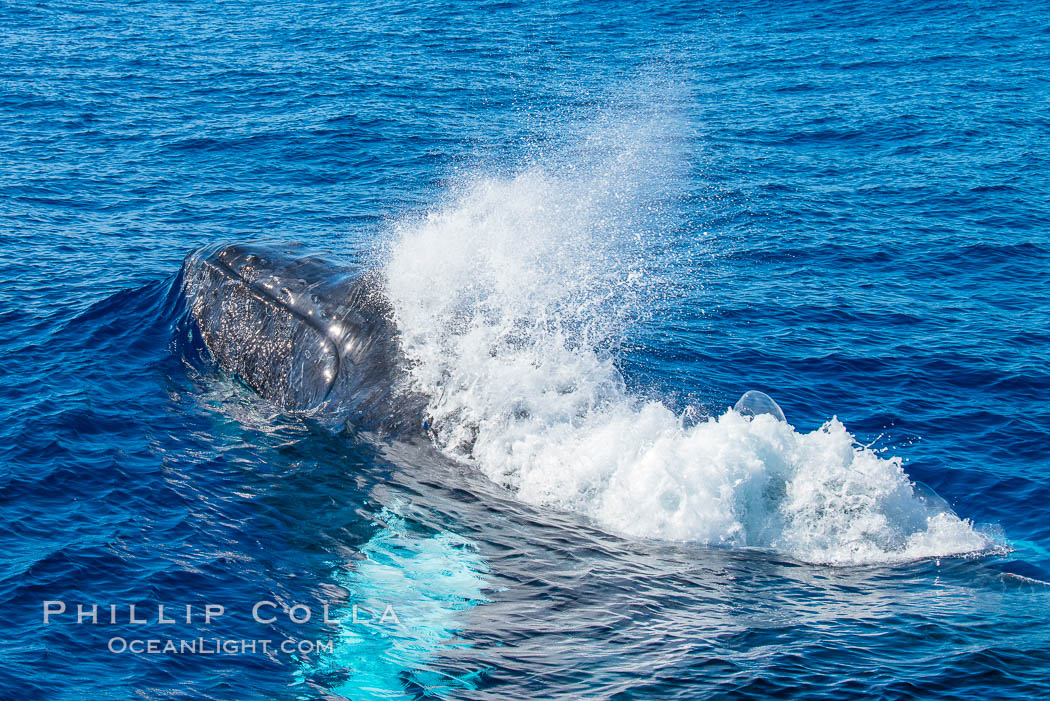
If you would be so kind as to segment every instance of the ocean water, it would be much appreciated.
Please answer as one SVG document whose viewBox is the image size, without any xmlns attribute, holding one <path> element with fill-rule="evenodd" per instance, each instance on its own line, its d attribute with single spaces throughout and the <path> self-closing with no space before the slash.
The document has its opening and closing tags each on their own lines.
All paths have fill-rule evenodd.
<svg viewBox="0 0 1050 701">
<path fill-rule="evenodd" d="M 277 699 L 548 698 L 1028 698 L 1050 696 L 1050 404 L 1050 77 L 1050 11 L 971 2 L 835 3 L 221 3 L 0 3 L 0 547 L 0 698 L 273 698 Z M 179 269 L 186 254 L 208 243 L 257 240 L 300 242 L 333 259 L 378 269 L 409 367 L 410 387 L 427 398 L 428 425 L 415 440 L 384 440 L 281 412 L 192 348 Z M 772 395 L 788 419 L 743 416 L 729 407 L 752 388 Z M 195 651 L 164 651 L 166 641 L 198 643 Z"/>
</svg>

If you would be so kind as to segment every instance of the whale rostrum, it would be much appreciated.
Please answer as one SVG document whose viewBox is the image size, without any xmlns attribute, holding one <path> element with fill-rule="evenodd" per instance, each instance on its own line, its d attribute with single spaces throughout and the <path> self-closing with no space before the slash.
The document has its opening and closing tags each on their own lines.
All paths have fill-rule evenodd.
<svg viewBox="0 0 1050 701">
<path fill-rule="evenodd" d="M 183 264 L 183 284 L 189 316 L 216 363 L 282 409 L 310 415 L 329 427 L 345 425 L 361 430 L 396 433 L 411 429 L 422 430 L 423 400 L 404 387 L 407 376 L 388 302 L 382 293 L 380 276 L 373 270 L 352 268 L 309 252 L 299 245 L 249 243 L 208 246 L 190 254 Z"/>
</svg>

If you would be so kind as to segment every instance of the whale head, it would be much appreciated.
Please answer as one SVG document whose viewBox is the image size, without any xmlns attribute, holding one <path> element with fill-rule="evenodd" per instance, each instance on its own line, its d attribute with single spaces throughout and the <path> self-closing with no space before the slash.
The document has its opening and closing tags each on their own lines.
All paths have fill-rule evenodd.
<svg viewBox="0 0 1050 701">
<path fill-rule="evenodd" d="M 312 254 L 300 244 L 240 243 L 208 246 L 189 255 L 183 264 L 183 283 L 188 315 L 216 364 L 283 409 L 308 414 L 327 424 L 350 424 L 361 430 L 389 428 L 405 420 L 407 406 L 417 409 L 410 395 L 399 392 L 404 366 L 389 308 L 377 273 Z"/>
</svg>

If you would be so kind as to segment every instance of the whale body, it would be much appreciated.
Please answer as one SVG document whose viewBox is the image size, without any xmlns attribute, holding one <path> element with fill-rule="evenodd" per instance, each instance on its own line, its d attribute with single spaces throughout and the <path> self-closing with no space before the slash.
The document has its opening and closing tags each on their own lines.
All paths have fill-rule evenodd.
<svg viewBox="0 0 1050 701">
<path fill-rule="evenodd" d="M 424 401 L 407 388 L 405 362 L 377 272 L 349 267 L 292 244 L 241 243 L 208 246 L 190 254 L 183 263 L 182 278 L 188 317 L 215 362 L 281 409 L 310 416 L 330 428 L 346 427 L 385 434 L 423 431 Z"/>
</svg>

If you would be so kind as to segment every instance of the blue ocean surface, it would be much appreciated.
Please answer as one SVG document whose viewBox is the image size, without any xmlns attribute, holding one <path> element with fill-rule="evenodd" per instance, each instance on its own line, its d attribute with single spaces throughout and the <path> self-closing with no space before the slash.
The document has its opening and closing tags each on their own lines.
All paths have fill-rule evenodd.
<svg viewBox="0 0 1050 701">
<path fill-rule="evenodd" d="M 675 2 L 24 2 L 0 2 L 0 698 L 375 699 L 1050 698 L 1050 8 L 974 1 L 681 3 Z M 208 243 L 260 240 L 298 243 L 351 265 L 377 270 L 428 418 L 416 441 L 386 440 L 349 427 L 337 431 L 264 400 L 195 346 L 180 273 L 184 256 Z M 753 388 L 773 396 L 788 421 L 729 408 Z"/>
</svg>

